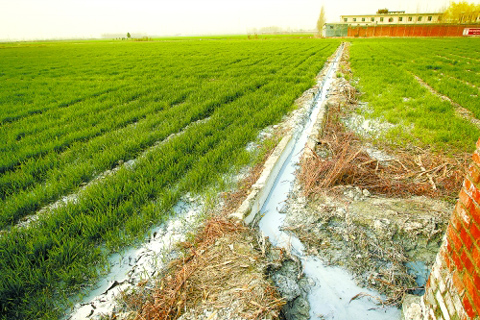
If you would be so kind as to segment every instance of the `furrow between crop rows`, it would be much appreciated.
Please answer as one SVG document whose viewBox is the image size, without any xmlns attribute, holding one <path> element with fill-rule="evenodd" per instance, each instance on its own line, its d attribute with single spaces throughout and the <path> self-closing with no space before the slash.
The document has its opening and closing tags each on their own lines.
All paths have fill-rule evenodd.
<svg viewBox="0 0 480 320">
<path fill-rule="evenodd" d="M 257 82 L 252 85 L 236 88 L 215 100 L 209 101 L 194 107 L 185 103 L 168 109 L 161 119 L 157 114 L 153 122 L 143 121 L 123 131 L 115 131 L 99 140 L 97 144 L 101 149 L 94 152 L 84 152 L 85 145 L 79 144 L 76 152 L 70 149 L 69 160 L 57 165 L 53 168 L 47 164 L 47 171 L 41 171 L 47 178 L 41 181 L 28 181 L 19 189 L 20 182 L 12 179 L 16 177 L 24 177 L 16 171 L 3 185 L 5 197 L 0 203 L 2 208 L 0 216 L 0 226 L 3 228 L 16 222 L 21 218 L 38 210 L 50 202 L 58 200 L 65 193 L 73 191 L 83 183 L 87 183 L 96 176 L 97 172 L 102 172 L 110 169 L 119 161 L 128 161 L 150 146 L 164 139 L 169 135 L 180 130 L 192 122 L 209 117 L 219 105 L 231 103 L 243 96 L 261 88 L 264 84 Z M 153 129 L 162 123 L 166 125 L 161 128 Z M 130 133 L 134 139 L 125 139 Z M 52 161 L 58 161 L 58 157 L 52 156 Z M 18 188 L 14 189 L 7 187 L 12 185 Z M 2 178 L 1 182 L 7 179 Z M 27 188 L 34 185 L 34 188 Z M 91 142 L 88 146 L 92 146 Z"/>
<path fill-rule="evenodd" d="M 431 87 L 424 81 L 419 77 L 414 74 L 412 74 L 416 80 L 433 94 L 445 101 L 447 101 L 451 103 L 456 109 L 456 113 L 461 117 L 469 121 L 473 124 L 478 128 L 480 129 L 480 120 L 476 119 L 472 114 L 472 113 L 450 98 L 450 97 L 443 95 L 436 91 Z"/>
<path fill-rule="evenodd" d="M 21 109 L 21 104 L 40 104 L 49 100 L 76 101 L 73 106 L 30 116 L 0 126 L 8 136 L 21 134 L 18 124 L 45 118 L 45 114 L 52 114 L 51 125 L 30 130 L 18 140 L 8 140 L 15 145 L 45 134 L 45 146 L 50 142 L 48 132 L 71 125 L 69 130 L 103 125 L 107 118 L 137 115 L 131 123 L 115 127 L 116 120 L 104 124 L 105 132 L 82 141 L 72 141 L 64 150 L 54 148 L 42 155 L 36 154 L 0 175 L 2 195 L 0 222 L 3 228 L 14 225 L 21 219 L 69 194 L 77 194 L 59 206 L 51 205 L 29 228 L 9 228 L 0 238 L 0 302 L 4 318 L 47 319 L 61 315 L 66 299 L 80 288 L 93 281 L 105 265 L 109 254 L 144 237 L 148 228 L 168 218 L 172 207 L 184 193 L 201 193 L 205 188 L 222 186 L 222 176 L 248 163 L 252 156 L 245 148 L 262 129 L 277 122 L 292 109 L 293 101 L 314 83 L 314 78 L 338 44 L 337 40 L 319 41 L 315 39 L 295 40 L 274 39 L 267 41 L 194 41 L 139 43 L 87 43 L 82 48 L 59 43 L 42 49 L 29 47 L 20 59 L 10 47 L 0 52 L 10 63 L 4 75 L 12 87 L 17 86 L 26 95 L 13 102 L 12 109 Z M 84 81 L 95 79 L 111 88 L 128 83 L 131 90 L 113 91 L 92 99 L 78 100 L 88 95 Z M 61 87 L 52 89 L 50 95 L 33 102 L 34 90 L 25 90 L 29 86 L 43 92 L 43 83 L 50 80 L 69 85 L 74 78 L 83 79 L 71 87 L 70 100 Z M 70 63 L 77 63 L 78 69 L 70 68 L 65 64 L 65 56 L 72 56 Z M 64 133 L 59 131 L 51 135 L 64 139 Z M 18 156 L 20 145 L 12 150 L 12 155 Z M 91 117 L 91 122 L 74 123 L 78 117 L 79 122 Z M 0 90 L 0 97 L 5 97 L 6 91 Z M 89 90 L 99 91 L 95 84 Z"/>
<path fill-rule="evenodd" d="M 400 145 L 404 145 L 413 142 L 433 148 L 442 148 L 443 143 L 465 151 L 471 148 L 468 141 L 474 141 L 480 133 L 479 129 L 469 121 L 456 117 L 454 108 L 448 101 L 444 101 L 424 87 L 414 78 L 413 73 L 422 78 L 423 81 L 443 95 L 454 98 L 468 86 L 459 82 L 462 86 L 457 86 L 448 91 L 447 86 L 437 87 L 434 78 L 434 68 L 439 62 L 422 54 L 429 50 L 429 46 L 439 45 L 437 41 L 426 42 L 422 40 L 412 39 L 407 40 L 395 39 L 387 39 L 382 41 L 377 40 L 367 41 L 354 41 L 351 47 L 351 65 L 354 75 L 359 78 L 358 87 L 365 95 L 362 100 L 368 102 L 368 106 L 361 114 L 367 117 L 380 118 L 394 125 L 388 132 L 388 137 Z M 479 110 L 474 98 L 464 106 L 463 101 L 457 101 L 477 116 Z M 452 70 L 459 70 L 463 67 L 452 67 L 447 74 Z M 412 49 L 407 51 L 402 50 L 407 45 Z M 455 92 L 455 96 L 451 97 L 451 92 Z M 467 94 L 461 95 L 466 100 Z"/>
</svg>

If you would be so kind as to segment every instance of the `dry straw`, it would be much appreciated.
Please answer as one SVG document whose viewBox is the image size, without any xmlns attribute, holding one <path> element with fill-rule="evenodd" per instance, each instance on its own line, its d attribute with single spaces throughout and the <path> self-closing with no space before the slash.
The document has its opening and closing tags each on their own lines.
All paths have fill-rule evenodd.
<svg viewBox="0 0 480 320">
<path fill-rule="evenodd" d="M 428 150 L 415 147 L 408 149 L 390 151 L 394 156 L 394 160 L 382 161 L 373 158 L 365 151 L 359 138 L 350 132 L 346 132 L 345 128 L 337 117 L 332 119 L 328 119 L 324 135 L 319 141 L 316 152 L 321 151 L 329 155 L 323 158 L 314 152 L 314 156 L 305 160 L 300 175 L 305 187 L 306 194 L 310 196 L 320 192 L 326 188 L 345 185 L 354 185 L 368 190 L 373 193 L 394 196 L 424 195 L 439 198 L 455 198 L 463 179 L 467 155 L 458 159 L 432 153 Z"/>
<path fill-rule="evenodd" d="M 182 258 L 173 261 L 166 276 L 160 281 L 159 285 L 150 298 L 144 301 L 135 319 L 140 320 L 157 320 L 176 319 L 183 315 L 183 319 L 196 319 L 205 317 L 205 311 L 209 312 L 210 318 L 214 319 L 218 316 L 229 316 L 233 319 L 260 319 L 277 318 L 284 302 L 265 275 L 266 267 L 260 248 L 256 248 L 252 245 L 256 238 L 254 232 L 241 223 L 221 217 L 214 217 L 207 222 L 202 231 L 198 233 L 194 241 L 181 244 L 186 252 Z"/>
</svg>

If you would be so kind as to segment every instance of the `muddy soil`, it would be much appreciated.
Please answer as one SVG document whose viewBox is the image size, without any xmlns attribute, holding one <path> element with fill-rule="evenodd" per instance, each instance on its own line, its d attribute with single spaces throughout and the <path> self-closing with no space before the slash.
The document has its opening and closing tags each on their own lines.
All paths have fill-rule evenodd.
<svg viewBox="0 0 480 320">
<path fill-rule="evenodd" d="M 281 316 L 285 319 L 290 320 L 305 320 L 310 319 L 310 307 L 307 296 L 311 287 L 313 286 L 312 280 L 302 275 L 302 266 L 298 260 L 289 259 L 282 262 L 281 266 L 279 269 L 271 271 L 270 275 L 280 294 L 286 302 L 286 303 L 281 312 Z"/>
<path fill-rule="evenodd" d="M 359 286 L 372 288 L 385 295 L 384 302 L 391 304 L 400 304 L 405 293 L 422 293 L 421 288 L 425 283 L 441 242 L 453 206 L 448 203 L 423 197 L 399 198 L 387 198 L 371 195 L 368 190 L 350 186 L 343 186 L 332 191 L 317 195 L 315 200 L 307 200 L 302 194 L 302 187 L 298 185 L 283 209 L 287 215 L 283 229 L 293 232 L 307 247 L 308 253 L 319 257 L 324 263 L 345 268 L 353 274 Z"/>
<path fill-rule="evenodd" d="M 359 286 L 373 289 L 381 294 L 378 298 L 380 304 L 400 306 L 406 294 L 423 294 L 423 289 L 441 243 L 453 207 L 452 203 L 424 196 L 388 196 L 352 185 L 339 184 L 305 196 L 304 185 L 297 180 L 294 188 L 282 210 L 286 215 L 283 230 L 291 232 L 306 245 L 308 254 L 316 256 L 326 264 L 341 267 L 349 271 Z M 377 167 L 388 166 L 389 161 L 395 161 L 395 155 L 391 155 L 388 150 L 373 144 L 369 141 L 381 138 L 393 125 L 380 120 L 367 119 L 356 112 L 358 109 L 365 111 L 369 107 L 359 101 L 359 93 L 345 78 L 351 78 L 351 71 L 348 64 L 348 47 L 340 68 L 342 76 L 337 79 L 327 102 L 327 117 L 340 114 L 340 120 L 348 130 L 361 137 L 363 151 L 377 163 Z M 327 159 L 330 155 L 328 143 L 322 145 L 322 131 L 316 138 L 317 143 L 306 156 Z"/>
</svg>

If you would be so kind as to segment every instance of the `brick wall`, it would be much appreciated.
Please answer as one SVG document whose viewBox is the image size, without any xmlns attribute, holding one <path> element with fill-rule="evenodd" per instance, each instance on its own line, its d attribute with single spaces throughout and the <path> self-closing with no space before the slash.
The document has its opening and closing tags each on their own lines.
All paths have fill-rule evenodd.
<svg viewBox="0 0 480 320">
<path fill-rule="evenodd" d="M 415 24 L 411 25 L 382 25 L 360 26 L 348 26 L 348 36 L 351 37 L 462 37 L 464 28 L 478 28 L 480 25 L 448 25 L 442 24 L 420 25 Z"/>
<path fill-rule="evenodd" d="M 423 298 L 425 306 L 426 319 L 480 319 L 480 138 L 477 144 L 477 150 L 473 155 L 473 162 L 468 169 L 462 190 L 459 195 L 459 199 L 451 218 L 443 243 L 438 254 L 426 287 L 426 292 Z"/>
</svg>

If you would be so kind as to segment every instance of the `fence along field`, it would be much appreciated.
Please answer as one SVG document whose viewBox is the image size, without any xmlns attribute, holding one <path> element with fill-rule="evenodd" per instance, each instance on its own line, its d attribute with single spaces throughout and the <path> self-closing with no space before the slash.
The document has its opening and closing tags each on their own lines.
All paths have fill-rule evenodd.
<svg viewBox="0 0 480 320">
<path fill-rule="evenodd" d="M 279 121 L 292 107 L 294 99 L 312 85 L 314 77 L 339 44 L 336 40 L 323 41 L 313 40 L 274 39 L 266 41 L 248 41 L 102 42 L 72 42 L 17 44 L 0 44 L 0 124 L 0 230 L 0 313 L 2 319 L 23 318 L 27 319 L 52 318 L 61 315 L 67 297 L 96 277 L 99 269 L 104 266 L 108 253 L 143 237 L 147 227 L 164 219 L 181 194 L 219 183 L 221 175 L 248 161 L 249 157 L 245 147 L 264 127 Z M 13 227 L 23 218 L 75 191 L 104 171 L 136 157 L 135 166 L 124 167 L 82 191 L 77 201 L 52 209 L 30 228 Z M 150 148 L 144 157 L 138 156 Z"/>
<path fill-rule="evenodd" d="M 381 117 L 390 123 L 398 125 L 390 131 L 389 138 L 400 145 L 411 143 L 449 154 L 457 152 L 472 152 L 475 147 L 475 142 L 480 134 L 480 130 L 468 120 L 458 116 L 453 105 L 432 93 L 418 82 L 417 77 L 441 94 L 446 96 L 473 113 L 474 117 L 480 119 L 480 39 L 457 39 L 380 39 L 354 40 L 351 47 L 351 65 L 354 75 L 358 80 L 358 87 L 363 92 L 362 100 L 369 103 L 371 113 L 365 113 L 369 117 Z"/>
</svg>

